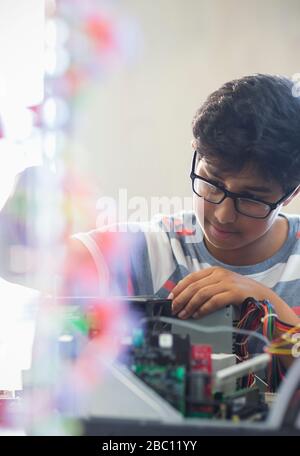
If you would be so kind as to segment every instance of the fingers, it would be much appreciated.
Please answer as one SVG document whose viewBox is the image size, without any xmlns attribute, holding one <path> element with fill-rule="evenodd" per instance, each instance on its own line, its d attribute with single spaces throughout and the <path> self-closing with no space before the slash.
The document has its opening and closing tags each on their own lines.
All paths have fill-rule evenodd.
<svg viewBox="0 0 300 456">
<path fill-rule="evenodd" d="M 177 299 L 181 299 L 180 302 L 180 309 L 178 313 L 178 317 L 183 319 L 187 319 L 197 314 L 196 318 L 207 313 L 214 311 L 226 305 L 223 299 L 226 292 L 222 283 L 218 283 L 203 287 L 192 293 L 187 294 L 187 291 L 183 292 Z M 204 311 L 200 312 L 203 306 Z"/>
<path fill-rule="evenodd" d="M 189 274 L 181 280 L 179 281 L 177 285 L 173 288 L 172 293 L 174 297 L 178 296 L 183 290 L 193 283 L 197 281 L 208 277 L 213 274 L 213 272 L 218 268 L 212 267 L 211 267 Z"/>
<path fill-rule="evenodd" d="M 231 304 L 231 294 L 227 291 L 224 292 L 214 296 L 196 311 L 192 316 L 195 319 L 199 319 L 213 312 L 226 306 Z"/>
<path fill-rule="evenodd" d="M 197 293 L 199 304 L 203 303 L 212 296 L 208 294 L 208 287 L 212 285 L 216 285 L 222 283 L 216 279 L 215 275 L 210 274 L 208 277 L 193 282 L 188 285 L 184 288 L 182 287 L 180 281 L 179 283 L 181 290 L 180 292 L 174 293 L 172 304 L 172 309 L 174 314 L 178 314 Z"/>
<path fill-rule="evenodd" d="M 192 318 L 200 318 L 207 314 L 215 311 L 229 304 L 234 304 L 241 301 L 240 297 L 242 290 L 236 286 L 236 274 L 218 267 L 213 267 L 190 274 L 180 281 L 172 291 L 172 306 L 173 314 L 177 314 L 179 318 L 185 319 Z"/>
</svg>

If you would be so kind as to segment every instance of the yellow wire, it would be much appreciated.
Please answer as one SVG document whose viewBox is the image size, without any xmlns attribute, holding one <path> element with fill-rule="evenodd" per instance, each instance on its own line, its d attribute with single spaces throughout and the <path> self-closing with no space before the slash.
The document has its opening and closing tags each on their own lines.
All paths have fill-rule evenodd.
<svg viewBox="0 0 300 456">
<path fill-rule="evenodd" d="M 268 348 L 267 353 L 280 355 L 291 355 L 292 353 L 292 351 L 287 349 L 282 349 L 276 350 L 277 349 L 272 350 L 274 349 L 269 349 Z"/>
</svg>

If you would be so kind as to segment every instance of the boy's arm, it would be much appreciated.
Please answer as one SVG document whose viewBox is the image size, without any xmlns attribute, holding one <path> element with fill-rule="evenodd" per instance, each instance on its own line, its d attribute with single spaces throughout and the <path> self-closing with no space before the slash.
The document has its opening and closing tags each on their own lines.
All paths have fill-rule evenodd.
<svg viewBox="0 0 300 456">
<path fill-rule="evenodd" d="M 266 296 L 259 299 L 268 299 L 273 306 L 276 312 L 278 319 L 292 326 L 296 326 L 300 324 L 300 319 L 289 305 L 274 292 L 270 289 L 266 287 L 263 291 Z"/>
</svg>

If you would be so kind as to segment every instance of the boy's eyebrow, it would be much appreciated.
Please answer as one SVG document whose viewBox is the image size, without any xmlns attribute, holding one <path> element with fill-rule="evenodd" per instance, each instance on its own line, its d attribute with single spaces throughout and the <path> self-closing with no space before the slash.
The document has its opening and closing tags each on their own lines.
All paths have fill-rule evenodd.
<svg viewBox="0 0 300 456">
<path fill-rule="evenodd" d="M 270 189 L 268 187 L 258 186 L 249 186 L 245 187 L 245 190 L 250 191 L 252 191 L 264 193 L 270 193 Z"/>
<path fill-rule="evenodd" d="M 241 193 L 245 192 L 246 191 L 251 191 L 265 193 L 270 193 L 270 189 L 269 187 L 259 186 L 253 186 L 249 185 L 251 186 L 246 186 Z M 208 169 L 208 172 L 218 179 L 224 179 L 224 176 L 219 175 L 215 172 L 211 170 Z"/>
</svg>

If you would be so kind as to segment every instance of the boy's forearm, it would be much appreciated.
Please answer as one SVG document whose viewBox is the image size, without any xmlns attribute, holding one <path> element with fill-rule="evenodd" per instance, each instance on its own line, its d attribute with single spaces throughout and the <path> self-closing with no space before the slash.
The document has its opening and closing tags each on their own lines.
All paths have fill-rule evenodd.
<svg viewBox="0 0 300 456">
<path fill-rule="evenodd" d="M 273 306 L 275 310 L 279 320 L 294 326 L 300 325 L 300 319 L 295 313 L 291 307 L 274 292 L 271 290 L 265 298 L 266 299 L 268 299 Z"/>
</svg>

